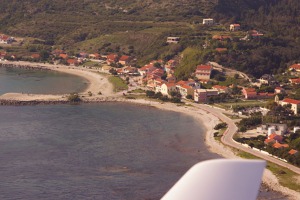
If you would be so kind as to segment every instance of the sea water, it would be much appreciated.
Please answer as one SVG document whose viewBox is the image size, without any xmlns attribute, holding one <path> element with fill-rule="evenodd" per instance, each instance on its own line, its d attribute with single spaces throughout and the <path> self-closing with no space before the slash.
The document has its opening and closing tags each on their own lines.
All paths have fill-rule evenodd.
<svg viewBox="0 0 300 200">
<path fill-rule="evenodd" d="M 204 142 L 205 132 L 202 125 L 189 116 L 174 112 L 163 111 L 150 107 L 116 103 L 104 103 L 100 104 L 76 105 L 24 106 L 20 107 L 4 106 L 0 107 L 0 199 L 6 199 L 39 200 L 43 199 L 70 200 L 94 199 L 105 200 L 159 200 L 181 176 L 192 166 L 200 161 L 211 159 L 220 158 L 220 156 L 209 152 Z M 260 199 L 286 199 L 279 194 L 269 192 L 260 194 Z"/>
<path fill-rule="evenodd" d="M 0 67 L 0 94 L 11 93 L 20 93 L 43 94 L 66 94 L 74 92 L 81 92 L 86 89 L 88 85 L 88 81 L 80 77 L 54 71 L 46 70 L 36 70 L 30 69 L 16 68 Z"/>
</svg>

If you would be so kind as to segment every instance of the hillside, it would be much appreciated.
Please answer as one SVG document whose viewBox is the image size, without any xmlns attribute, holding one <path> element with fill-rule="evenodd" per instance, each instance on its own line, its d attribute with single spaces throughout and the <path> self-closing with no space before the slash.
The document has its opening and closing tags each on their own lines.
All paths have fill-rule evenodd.
<svg viewBox="0 0 300 200">
<path fill-rule="evenodd" d="M 176 1 L 166 0 L 101 0 L 67 0 L 63 1 L 57 0 L 29 0 L 25 1 L 11 0 L 2 0 L 0 10 L 0 31 L 11 35 L 41 39 L 40 42 L 28 45 L 26 49 L 35 49 L 39 51 L 43 49 L 49 49 L 53 45 L 58 48 L 63 48 L 72 52 L 76 52 L 80 50 L 93 52 L 99 50 L 129 52 L 128 47 L 131 46 L 131 53 L 139 57 L 141 65 L 149 60 L 159 58 L 169 58 L 188 47 L 195 47 L 201 51 L 200 47 L 214 34 L 224 32 L 230 23 L 241 23 L 244 31 L 239 34 L 244 35 L 247 30 L 256 29 L 265 33 L 265 38 L 250 44 L 235 42 L 229 43 L 212 43 L 211 51 L 207 50 L 203 58 L 203 62 L 209 59 L 214 59 L 222 64 L 233 67 L 257 76 L 266 73 L 274 72 L 285 68 L 288 63 L 296 62 L 299 57 L 300 37 L 299 24 L 300 18 L 297 12 L 300 8 L 300 2 L 292 0 L 199 0 L 180 0 Z M 205 17 L 211 17 L 224 26 L 209 28 L 198 25 Z M 175 46 L 165 46 L 165 38 L 171 35 L 182 37 L 180 44 Z M 212 47 L 227 47 L 231 50 L 224 55 L 215 54 Z M 109 49 L 104 47 L 109 44 Z M 253 58 L 248 62 L 248 57 Z"/>
</svg>

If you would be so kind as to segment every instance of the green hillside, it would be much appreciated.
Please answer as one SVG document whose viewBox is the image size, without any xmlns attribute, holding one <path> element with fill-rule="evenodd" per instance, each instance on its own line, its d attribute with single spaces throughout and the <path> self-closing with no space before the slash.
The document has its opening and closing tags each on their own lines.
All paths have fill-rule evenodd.
<svg viewBox="0 0 300 200">
<path fill-rule="evenodd" d="M 300 51 L 300 31 L 298 10 L 300 10 L 300 2 L 292 0 L 201 0 L 180 0 L 176 1 L 166 0 L 101 0 L 87 0 L 83 1 L 73 0 L 51 0 L 29 0 L 25 1 L 11 0 L 2 0 L 0 8 L 0 31 L 15 36 L 35 38 L 40 39 L 39 42 L 31 43 L 25 48 L 40 51 L 44 49 L 49 50 L 53 48 L 62 48 L 74 54 L 79 51 L 96 52 L 116 52 L 134 55 L 139 58 L 139 64 L 143 66 L 148 60 L 160 58 L 168 59 L 187 48 L 194 48 L 203 51 L 202 46 L 209 41 L 211 45 L 204 51 L 198 54 L 206 54 L 201 61 L 214 60 L 220 63 L 246 72 L 258 76 L 264 73 L 273 73 L 283 70 L 291 63 L 298 62 Z M 241 42 L 238 38 L 246 35 L 246 30 L 255 29 L 264 33 L 264 37 L 247 42 Z M 233 41 L 218 42 L 210 40 L 214 34 L 229 34 L 233 36 Z M 223 25 L 212 27 L 205 27 L 201 25 L 202 19 L 210 16 Z M 181 42 L 177 45 L 166 45 L 165 41 L 167 36 L 181 36 Z M 227 32 L 229 23 L 241 23 L 242 31 L 235 33 Z M 220 54 L 213 50 L 218 47 L 228 48 L 228 52 Z M 177 74 L 189 74 L 184 68 L 185 73 L 177 72 Z M 9 51 L 14 52 L 14 47 Z"/>
</svg>

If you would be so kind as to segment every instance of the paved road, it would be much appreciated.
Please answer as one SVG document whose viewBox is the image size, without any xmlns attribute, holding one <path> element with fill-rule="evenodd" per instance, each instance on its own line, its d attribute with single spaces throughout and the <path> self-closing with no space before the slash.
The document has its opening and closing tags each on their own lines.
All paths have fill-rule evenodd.
<svg viewBox="0 0 300 200">
<path fill-rule="evenodd" d="M 228 128 L 221 139 L 222 143 L 223 143 L 234 148 L 247 152 L 263 159 L 274 163 L 287 168 L 294 172 L 298 174 L 300 174 L 300 168 L 294 166 L 270 156 L 261 153 L 250 148 L 248 148 L 234 141 L 233 138 L 234 134 L 236 133 L 238 129 L 233 120 L 224 115 L 222 110 L 210 107 L 211 106 L 200 104 L 195 104 L 195 106 L 199 108 L 207 111 L 211 113 L 222 121 L 227 123 L 228 124 Z"/>
<path fill-rule="evenodd" d="M 209 62 L 209 64 L 213 66 L 213 67 L 217 69 L 221 69 L 229 72 L 235 74 L 239 74 L 239 76 L 247 80 L 252 84 L 251 78 L 246 74 L 242 72 L 232 69 L 224 67 L 221 65 L 215 62 Z"/>
</svg>

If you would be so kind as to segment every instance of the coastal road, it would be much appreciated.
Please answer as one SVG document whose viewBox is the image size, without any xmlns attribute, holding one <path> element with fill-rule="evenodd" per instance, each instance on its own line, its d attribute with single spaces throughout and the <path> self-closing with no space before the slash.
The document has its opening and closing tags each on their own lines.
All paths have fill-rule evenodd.
<svg viewBox="0 0 300 200">
<path fill-rule="evenodd" d="M 228 127 L 223 136 L 221 139 L 222 143 L 229 146 L 246 152 L 261 158 L 268 161 L 272 162 L 276 164 L 287 168 L 296 173 L 300 175 L 300 168 L 297 167 L 290 164 L 277 159 L 268 155 L 263 154 L 250 148 L 248 148 L 240 144 L 233 140 L 234 135 L 238 130 L 237 126 L 236 126 L 234 121 L 223 114 L 223 110 L 214 108 L 210 106 L 201 104 L 193 104 L 197 107 L 208 112 L 209 112 L 218 118 L 222 121 L 228 124 Z"/>
</svg>

